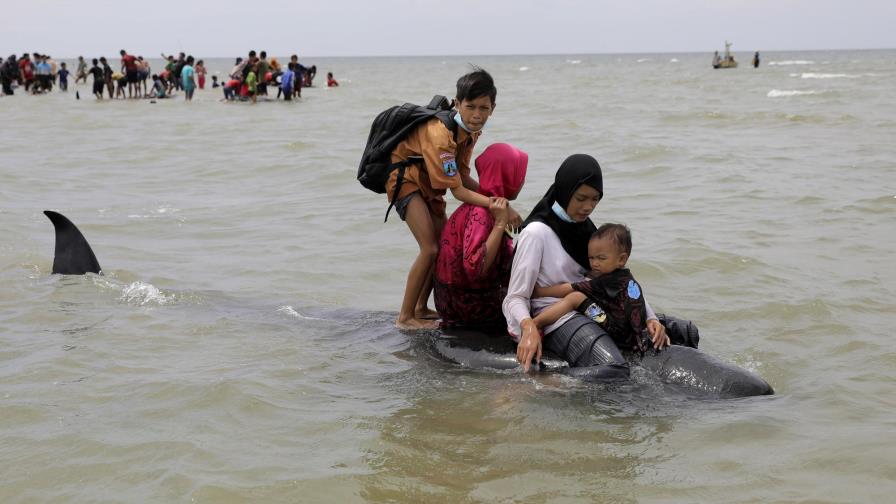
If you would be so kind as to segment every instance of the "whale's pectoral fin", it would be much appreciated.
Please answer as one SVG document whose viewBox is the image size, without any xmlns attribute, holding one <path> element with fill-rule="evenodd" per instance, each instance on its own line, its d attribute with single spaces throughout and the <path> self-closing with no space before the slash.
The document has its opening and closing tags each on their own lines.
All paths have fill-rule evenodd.
<svg viewBox="0 0 896 504">
<path fill-rule="evenodd" d="M 99 273 L 101 268 L 92 249 L 83 235 L 73 223 L 64 216 L 56 212 L 47 210 L 43 213 L 51 220 L 55 229 L 55 252 L 52 273 L 57 274 L 78 275 L 88 273 Z"/>
</svg>

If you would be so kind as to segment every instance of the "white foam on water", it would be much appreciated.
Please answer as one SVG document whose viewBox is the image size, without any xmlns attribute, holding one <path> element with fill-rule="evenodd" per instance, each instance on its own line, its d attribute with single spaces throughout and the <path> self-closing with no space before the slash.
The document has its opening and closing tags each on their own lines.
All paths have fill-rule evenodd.
<svg viewBox="0 0 896 504">
<path fill-rule="evenodd" d="M 525 66 L 523 66 L 519 68 L 519 71 L 524 72 L 529 70 L 529 67 Z"/>
<path fill-rule="evenodd" d="M 801 76 L 802 79 L 825 79 L 846 78 L 853 79 L 862 77 L 860 75 L 844 74 L 840 73 L 836 74 L 832 73 L 813 73 L 802 73 Z"/>
<path fill-rule="evenodd" d="M 142 306 L 148 304 L 165 305 L 172 299 L 163 294 L 159 289 L 151 284 L 140 281 L 137 281 L 125 287 L 122 292 L 121 300 L 127 303 L 131 304 L 135 303 Z"/>
<path fill-rule="evenodd" d="M 759 361 L 752 357 L 747 357 L 742 359 L 738 359 L 737 362 L 740 366 L 747 370 L 756 374 L 760 374 L 763 367 L 763 362 Z"/>
<path fill-rule="evenodd" d="M 314 317 L 307 316 L 302 314 L 296 310 L 292 306 L 286 305 L 277 309 L 277 312 L 284 313 L 292 317 L 304 320 L 326 320 L 326 319 Z"/>
<path fill-rule="evenodd" d="M 565 61 L 570 64 L 580 64 L 581 62 L 581 60 L 569 60 L 569 59 Z"/>
<path fill-rule="evenodd" d="M 786 60 L 782 61 L 774 61 L 767 63 L 770 65 L 807 65 L 814 64 L 814 61 L 804 60 Z"/>
<path fill-rule="evenodd" d="M 637 63 L 641 63 L 649 61 L 651 61 L 650 58 L 641 58 L 636 60 Z"/>
<path fill-rule="evenodd" d="M 127 218 L 134 219 L 149 219 L 157 217 L 166 217 L 169 215 L 176 215 L 174 217 L 178 222 L 183 223 L 187 220 L 183 217 L 175 214 L 181 213 L 181 209 L 166 205 L 162 205 L 156 208 L 147 209 L 141 214 L 129 214 Z"/>
<path fill-rule="evenodd" d="M 798 96 L 805 95 L 810 95 L 823 93 L 823 91 L 809 90 L 783 90 L 773 89 L 767 93 L 767 97 L 771 98 L 786 97 Z"/>
<path fill-rule="evenodd" d="M 676 63 L 680 61 L 676 58 L 672 58 L 668 61 L 671 63 Z"/>
</svg>

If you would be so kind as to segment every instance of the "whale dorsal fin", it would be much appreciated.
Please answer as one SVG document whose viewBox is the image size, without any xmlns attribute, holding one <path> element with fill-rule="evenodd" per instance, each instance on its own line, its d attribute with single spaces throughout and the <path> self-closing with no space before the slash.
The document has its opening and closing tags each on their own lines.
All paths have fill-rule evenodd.
<svg viewBox="0 0 896 504">
<path fill-rule="evenodd" d="M 99 273 L 101 268 L 92 249 L 83 235 L 73 223 L 66 217 L 56 212 L 47 210 L 43 213 L 51 220 L 55 229 L 55 252 L 52 273 L 57 274 L 78 275 L 88 273 Z"/>
</svg>

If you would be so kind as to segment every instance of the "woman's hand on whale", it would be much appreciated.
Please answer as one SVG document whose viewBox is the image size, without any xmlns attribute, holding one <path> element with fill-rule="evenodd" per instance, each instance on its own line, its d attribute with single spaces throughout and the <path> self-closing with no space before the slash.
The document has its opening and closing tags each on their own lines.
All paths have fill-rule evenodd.
<svg viewBox="0 0 896 504">
<path fill-rule="evenodd" d="M 657 319 L 649 319 L 647 322 L 647 329 L 653 343 L 654 348 L 659 349 L 670 346 L 671 342 L 669 337 L 666 333 L 665 328 Z"/>
<path fill-rule="evenodd" d="M 529 318 L 522 321 L 520 325 L 522 332 L 517 348 L 517 360 L 523 367 L 524 372 L 528 371 L 534 357 L 536 363 L 540 362 L 542 357 L 542 335 L 533 319 Z"/>
</svg>

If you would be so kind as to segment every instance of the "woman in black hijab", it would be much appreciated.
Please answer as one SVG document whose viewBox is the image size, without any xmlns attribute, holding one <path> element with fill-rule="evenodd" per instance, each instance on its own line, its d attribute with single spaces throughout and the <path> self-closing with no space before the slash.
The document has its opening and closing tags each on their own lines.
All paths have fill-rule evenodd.
<svg viewBox="0 0 896 504">
<path fill-rule="evenodd" d="M 546 328 L 544 336 L 539 333 L 532 319 L 532 315 L 556 302 L 557 298 L 531 298 L 535 285 L 547 286 L 581 281 L 590 267 L 587 255 L 587 244 L 596 227 L 589 218 L 603 196 L 602 172 L 597 161 L 589 155 L 576 154 L 567 158 L 557 171 L 554 182 L 526 220 L 517 242 L 508 292 L 503 304 L 503 311 L 508 323 L 508 330 L 518 342 L 517 358 L 526 370 L 534 358 L 540 362 L 543 339 L 545 347 L 566 360 L 572 368 L 571 373 L 592 379 L 601 380 L 628 377 L 628 365 L 609 335 L 596 322 L 577 312 L 571 312 Z M 648 304 L 648 328 L 652 335 L 659 332 L 659 338 L 669 344 L 664 328 Z"/>
</svg>

